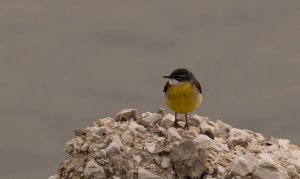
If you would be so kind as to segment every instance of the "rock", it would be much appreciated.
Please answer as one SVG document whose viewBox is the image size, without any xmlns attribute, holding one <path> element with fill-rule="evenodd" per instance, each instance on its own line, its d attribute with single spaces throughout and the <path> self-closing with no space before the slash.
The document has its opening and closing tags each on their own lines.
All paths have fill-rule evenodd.
<svg viewBox="0 0 300 179">
<path fill-rule="evenodd" d="M 201 134 L 197 136 L 198 137 L 194 139 L 194 141 L 197 145 L 197 148 L 206 149 L 210 147 L 211 147 L 212 143 L 213 145 L 213 140 L 209 137 L 206 135 Z"/>
<path fill-rule="evenodd" d="M 164 157 L 166 156 L 162 157 L 161 164 L 162 168 L 168 168 L 169 167 L 171 163 L 170 164 L 171 161 L 169 157 Z"/>
<path fill-rule="evenodd" d="M 300 159 L 296 160 L 293 160 L 289 161 L 289 164 L 293 165 L 296 169 L 299 174 L 300 172 Z"/>
<path fill-rule="evenodd" d="M 138 163 L 139 163 L 143 160 L 142 159 L 139 155 L 134 155 L 133 153 L 133 159 Z"/>
<path fill-rule="evenodd" d="M 94 126 L 101 127 L 102 126 L 106 126 L 116 121 L 116 120 L 110 117 L 105 117 L 107 118 L 99 119 L 98 120 L 94 122 Z"/>
<path fill-rule="evenodd" d="M 112 143 L 115 143 L 119 145 L 119 147 L 123 147 L 123 145 L 120 138 L 118 134 L 114 134 L 116 135 L 113 135 L 112 139 Z"/>
<path fill-rule="evenodd" d="M 286 169 L 288 175 L 292 178 L 300 178 L 300 175 L 298 174 L 296 169 L 294 165 L 288 165 Z"/>
<path fill-rule="evenodd" d="M 151 142 L 145 142 L 145 146 L 148 152 L 153 153 L 154 153 L 155 149 L 155 144 Z"/>
<path fill-rule="evenodd" d="M 102 168 L 104 167 L 100 167 L 96 161 L 92 159 L 90 159 L 87 163 L 84 170 L 84 176 L 88 178 L 89 177 L 97 179 L 104 179 L 106 178 L 104 169 Z"/>
<path fill-rule="evenodd" d="M 47 179 L 59 179 L 59 176 L 57 175 L 52 175 L 54 176 L 51 176 Z"/>
<path fill-rule="evenodd" d="M 169 128 L 167 130 L 167 139 L 172 142 L 181 140 L 182 138 L 177 131 L 177 129 L 173 127 Z"/>
<path fill-rule="evenodd" d="M 111 131 L 105 126 L 100 126 L 102 127 L 99 127 L 98 131 L 96 133 L 97 135 L 102 136 L 104 137 L 109 135 Z"/>
<path fill-rule="evenodd" d="M 286 179 L 289 177 L 285 174 L 280 173 L 276 166 L 272 163 L 268 162 L 262 162 L 257 168 L 254 173 L 253 175 L 255 178 L 262 179 Z"/>
<path fill-rule="evenodd" d="M 204 155 L 204 150 L 199 149 L 198 151 L 196 145 L 192 140 L 185 140 L 185 141 L 176 146 L 170 155 L 171 160 L 174 166 L 175 171 L 178 175 L 179 178 L 200 178 L 206 171 L 206 166 L 203 164 L 206 159 Z"/>
<path fill-rule="evenodd" d="M 138 113 L 136 109 L 124 109 L 122 110 L 116 114 L 116 118 L 115 116 L 116 121 L 129 121 L 130 119 L 134 119 L 135 121 L 139 119 L 139 117 Z"/>
<path fill-rule="evenodd" d="M 250 173 L 252 173 L 257 166 L 258 164 L 258 162 L 254 155 L 250 153 L 248 153 L 236 159 L 235 160 L 232 167 L 231 172 L 232 173 L 239 176 L 245 176 Z"/>
<path fill-rule="evenodd" d="M 74 134 L 77 136 L 81 136 L 86 134 L 86 129 L 82 128 L 78 128 L 74 130 Z"/>
<path fill-rule="evenodd" d="M 58 169 L 58 174 L 59 178 L 72 178 L 76 179 L 85 178 L 113 178 L 115 179 L 140 177 L 147 178 L 182 179 L 187 178 L 215 178 L 234 179 L 283 178 L 300 179 L 300 148 L 294 144 L 290 144 L 289 140 L 273 138 L 267 139 L 261 134 L 245 129 L 241 129 L 233 128 L 229 125 L 219 120 L 213 122 L 207 118 L 196 115 L 189 115 L 189 128 L 185 129 L 172 127 L 172 123 L 174 116 L 171 114 L 164 115 L 163 111 L 156 113 L 147 112 L 142 114 L 142 118 L 138 120 L 137 112 L 130 110 L 123 110 L 118 116 L 118 121 L 109 117 L 95 121 L 92 126 L 75 130 L 75 137 L 67 142 L 65 148 L 65 159 Z M 179 124 L 185 127 L 184 116 L 179 115 L 180 119 Z M 139 167 L 143 167 L 138 171 Z"/>
<path fill-rule="evenodd" d="M 163 144 L 165 140 L 165 137 L 158 137 L 157 140 L 160 144 Z"/>
<path fill-rule="evenodd" d="M 143 123 L 142 121 L 142 125 L 146 127 L 153 124 L 154 123 L 160 120 L 162 120 L 163 117 L 162 114 L 156 113 L 151 113 L 147 115 L 143 118 L 142 119 Z"/>
<path fill-rule="evenodd" d="M 130 131 L 134 136 L 138 134 L 138 132 L 145 132 L 146 130 L 146 129 L 143 125 L 139 125 L 139 124 L 132 122 L 134 123 L 129 124 L 128 128 Z"/>
<path fill-rule="evenodd" d="M 258 157 L 264 161 L 274 163 L 274 161 L 271 155 L 272 154 L 266 153 L 261 153 L 257 155 L 259 156 Z"/>
<path fill-rule="evenodd" d="M 279 146 L 284 150 L 288 150 L 289 149 L 289 145 L 290 141 L 286 139 L 279 139 L 278 142 Z"/>
<path fill-rule="evenodd" d="M 163 118 L 161 122 L 161 125 L 167 128 L 169 128 L 173 126 L 175 122 L 175 116 L 169 113 L 167 114 L 163 117 Z"/>
<path fill-rule="evenodd" d="M 162 177 L 155 174 L 149 171 L 144 168 L 140 167 L 138 170 L 138 179 L 161 179 Z"/>
<path fill-rule="evenodd" d="M 118 145 L 115 143 L 111 143 L 106 149 L 106 154 L 109 159 L 114 165 L 118 165 L 119 163 L 120 161 L 121 163 L 122 157 L 121 151 L 119 145 Z"/>
<path fill-rule="evenodd" d="M 134 139 L 133 138 L 130 131 L 128 130 L 127 130 L 121 135 L 123 136 L 121 136 L 124 141 L 126 142 L 130 142 Z"/>
<path fill-rule="evenodd" d="M 231 141 L 231 144 L 234 146 L 238 145 L 244 148 L 247 148 L 249 142 L 243 139 L 235 139 Z"/>
</svg>

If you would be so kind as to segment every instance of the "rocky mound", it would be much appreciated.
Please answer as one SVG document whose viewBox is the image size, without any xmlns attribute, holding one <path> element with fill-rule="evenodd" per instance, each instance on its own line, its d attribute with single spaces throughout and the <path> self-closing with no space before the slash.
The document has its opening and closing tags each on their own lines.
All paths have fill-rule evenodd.
<svg viewBox="0 0 300 179">
<path fill-rule="evenodd" d="M 75 130 L 75 137 L 66 143 L 65 150 L 65 160 L 60 166 L 58 170 L 58 174 L 48 179 L 61 178 L 87 178 L 104 179 L 108 178 L 115 179 L 157 179 L 161 178 L 165 179 L 212 178 L 248 178 L 273 179 L 300 178 L 300 151 L 298 146 L 290 144 L 289 140 L 272 138 L 267 139 L 261 134 L 247 130 L 243 130 L 235 128 L 219 120 L 213 121 L 207 118 L 196 115 L 190 115 L 188 121 L 189 125 L 189 129 L 176 128 L 172 127 L 176 118 L 171 114 L 164 114 L 164 110 L 160 109 L 157 113 L 151 113 L 149 112 L 143 113 L 140 118 L 136 109 L 124 109 L 117 114 L 115 118 L 109 117 L 95 121 L 93 126 Z M 183 116 L 179 119 L 178 125 L 184 126 L 185 124 Z"/>
</svg>

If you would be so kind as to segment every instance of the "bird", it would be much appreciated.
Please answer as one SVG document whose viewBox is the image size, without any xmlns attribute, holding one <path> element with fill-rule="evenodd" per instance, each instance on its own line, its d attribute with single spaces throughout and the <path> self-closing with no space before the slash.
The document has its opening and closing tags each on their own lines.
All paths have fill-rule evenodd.
<svg viewBox="0 0 300 179">
<path fill-rule="evenodd" d="M 168 107 L 175 112 L 175 120 L 174 127 L 178 126 L 177 119 L 177 113 L 184 114 L 185 116 L 186 121 L 185 128 L 188 129 L 187 114 L 193 111 L 199 107 L 202 102 L 202 91 L 201 86 L 199 82 L 195 77 L 192 72 L 185 68 L 179 68 L 174 70 L 171 74 L 167 76 L 163 76 L 163 77 L 168 79 L 168 80 L 165 85 L 163 91 L 165 94 L 165 102 Z"/>
</svg>

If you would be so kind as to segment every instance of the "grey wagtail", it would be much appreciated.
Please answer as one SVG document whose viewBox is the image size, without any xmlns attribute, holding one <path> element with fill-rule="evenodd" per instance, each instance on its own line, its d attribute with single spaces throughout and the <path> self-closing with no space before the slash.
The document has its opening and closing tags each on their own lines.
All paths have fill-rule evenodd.
<svg viewBox="0 0 300 179">
<path fill-rule="evenodd" d="M 165 92 L 165 102 L 167 106 L 175 112 L 175 121 L 174 125 L 177 126 L 177 113 L 185 114 L 186 123 L 184 128 L 188 128 L 187 117 L 187 113 L 191 112 L 198 108 L 200 105 L 202 101 L 202 92 L 200 84 L 194 76 L 193 73 L 188 70 L 184 68 L 179 68 L 175 70 L 168 76 L 162 76 L 165 78 L 169 79 L 167 83 L 165 84 L 163 92 Z"/>
</svg>

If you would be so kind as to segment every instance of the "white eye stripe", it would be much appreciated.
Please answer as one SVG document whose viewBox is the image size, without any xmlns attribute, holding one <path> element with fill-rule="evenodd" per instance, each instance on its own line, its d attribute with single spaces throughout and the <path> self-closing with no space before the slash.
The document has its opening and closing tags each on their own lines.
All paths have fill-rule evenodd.
<svg viewBox="0 0 300 179">
<path fill-rule="evenodd" d="M 170 79 L 169 82 L 170 85 L 178 85 L 180 82 L 178 80 L 174 79 Z"/>
</svg>

